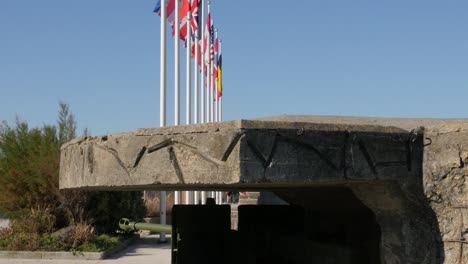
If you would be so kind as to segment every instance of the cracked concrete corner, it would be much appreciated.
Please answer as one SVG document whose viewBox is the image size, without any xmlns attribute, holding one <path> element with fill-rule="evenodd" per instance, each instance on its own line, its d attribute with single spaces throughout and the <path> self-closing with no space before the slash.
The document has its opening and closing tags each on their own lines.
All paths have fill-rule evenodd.
<svg viewBox="0 0 468 264">
<path fill-rule="evenodd" d="M 132 189 L 137 189 L 152 185 L 156 188 L 167 185 L 200 184 L 206 184 L 218 180 L 227 183 L 235 182 L 237 168 L 233 158 L 239 150 L 235 145 L 231 146 L 229 140 L 237 140 L 238 134 L 233 130 L 215 129 L 211 132 L 194 134 L 191 130 L 187 133 L 167 133 L 166 128 L 162 133 L 150 133 L 142 135 L 141 131 L 101 137 L 91 137 L 75 139 L 62 147 L 60 177 L 60 188 L 109 189 L 113 188 Z M 222 179 L 217 175 L 223 175 Z"/>
</svg>

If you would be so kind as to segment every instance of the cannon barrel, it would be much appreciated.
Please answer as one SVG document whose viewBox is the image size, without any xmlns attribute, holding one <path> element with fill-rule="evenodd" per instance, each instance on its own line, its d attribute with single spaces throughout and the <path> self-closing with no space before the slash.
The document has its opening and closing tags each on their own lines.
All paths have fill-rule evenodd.
<svg viewBox="0 0 468 264">
<path fill-rule="evenodd" d="M 170 225 L 153 224 L 144 222 L 132 222 L 128 219 L 127 218 L 123 218 L 119 220 L 119 228 L 125 231 L 132 231 L 147 230 L 155 232 L 166 233 L 171 233 L 172 231 L 172 226 Z"/>
</svg>

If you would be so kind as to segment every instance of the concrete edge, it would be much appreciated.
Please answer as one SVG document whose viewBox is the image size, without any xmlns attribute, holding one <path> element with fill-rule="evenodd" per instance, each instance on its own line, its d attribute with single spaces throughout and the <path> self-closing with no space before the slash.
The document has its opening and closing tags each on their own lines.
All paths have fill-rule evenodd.
<svg viewBox="0 0 468 264">
<path fill-rule="evenodd" d="M 109 257 L 118 252 L 122 250 L 137 240 L 139 237 L 135 235 L 131 238 L 127 239 L 117 246 L 106 251 L 98 252 L 64 252 L 34 251 L 0 251 L 0 259 L 41 259 L 60 260 L 64 259 L 81 260 L 101 260 Z"/>
</svg>

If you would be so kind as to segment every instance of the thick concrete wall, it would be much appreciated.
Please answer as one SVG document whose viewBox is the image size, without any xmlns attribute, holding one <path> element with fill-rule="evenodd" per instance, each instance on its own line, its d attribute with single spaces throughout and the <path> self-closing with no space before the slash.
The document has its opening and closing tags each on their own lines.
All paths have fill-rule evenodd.
<svg viewBox="0 0 468 264">
<path fill-rule="evenodd" d="M 468 120 L 401 119 L 331 118 L 286 116 L 272 119 L 277 121 L 243 120 L 210 124 L 139 130 L 128 133 L 98 137 L 79 138 L 62 146 L 61 158 L 60 187 L 64 189 L 77 188 L 100 190 L 197 190 L 272 190 L 285 200 L 307 206 L 307 195 L 290 195 L 300 190 L 308 190 L 329 186 L 348 187 L 360 201 L 373 212 L 381 230 L 381 249 L 382 263 L 468 263 L 468 170 L 465 165 L 468 158 Z"/>
<path fill-rule="evenodd" d="M 134 132 L 100 137 L 78 138 L 62 146 L 60 173 L 60 187 L 64 189 L 71 188 L 81 188 L 101 190 L 112 189 L 218 189 L 266 188 L 313 184 L 333 184 L 340 182 L 396 179 L 415 176 L 415 171 L 411 169 L 416 165 L 413 150 L 413 139 L 417 134 L 393 127 L 275 122 L 241 120 L 214 124 L 152 129 L 141 129 Z"/>
<path fill-rule="evenodd" d="M 423 183 L 425 195 L 437 217 L 440 232 L 443 245 L 443 252 L 445 259 L 445 263 L 468 263 L 468 168 L 466 165 L 468 161 L 468 124 L 459 124 L 457 125 L 446 125 L 426 129 L 424 136 L 426 139 L 426 145 L 424 153 L 424 163 Z"/>
<path fill-rule="evenodd" d="M 84 188 L 100 190 L 121 189 L 138 189 L 142 190 L 155 189 L 173 189 L 179 186 L 215 183 L 233 183 L 238 182 L 239 169 L 238 158 L 239 148 L 237 144 L 230 147 L 231 142 L 237 137 L 237 131 L 232 129 L 228 126 L 221 127 L 212 125 L 207 125 L 194 128 L 188 127 L 153 129 L 141 129 L 134 132 L 100 137 L 86 137 L 78 138 L 66 144 L 62 148 L 60 172 L 60 188 Z"/>
</svg>

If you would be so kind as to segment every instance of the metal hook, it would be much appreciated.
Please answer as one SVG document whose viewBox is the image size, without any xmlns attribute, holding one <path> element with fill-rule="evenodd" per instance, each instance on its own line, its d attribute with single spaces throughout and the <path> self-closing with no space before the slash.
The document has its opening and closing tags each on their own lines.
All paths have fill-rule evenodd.
<svg viewBox="0 0 468 264">
<path fill-rule="evenodd" d="M 430 142 L 423 145 L 424 146 L 428 146 L 432 144 L 432 139 L 428 138 L 426 138 L 424 139 L 429 141 Z"/>
<path fill-rule="evenodd" d="M 304 128 L 300 128 L 302 129 L 298 129 L 296 133 L 298 136 L 302 135 L 304 132 Z"/>
</svg>

